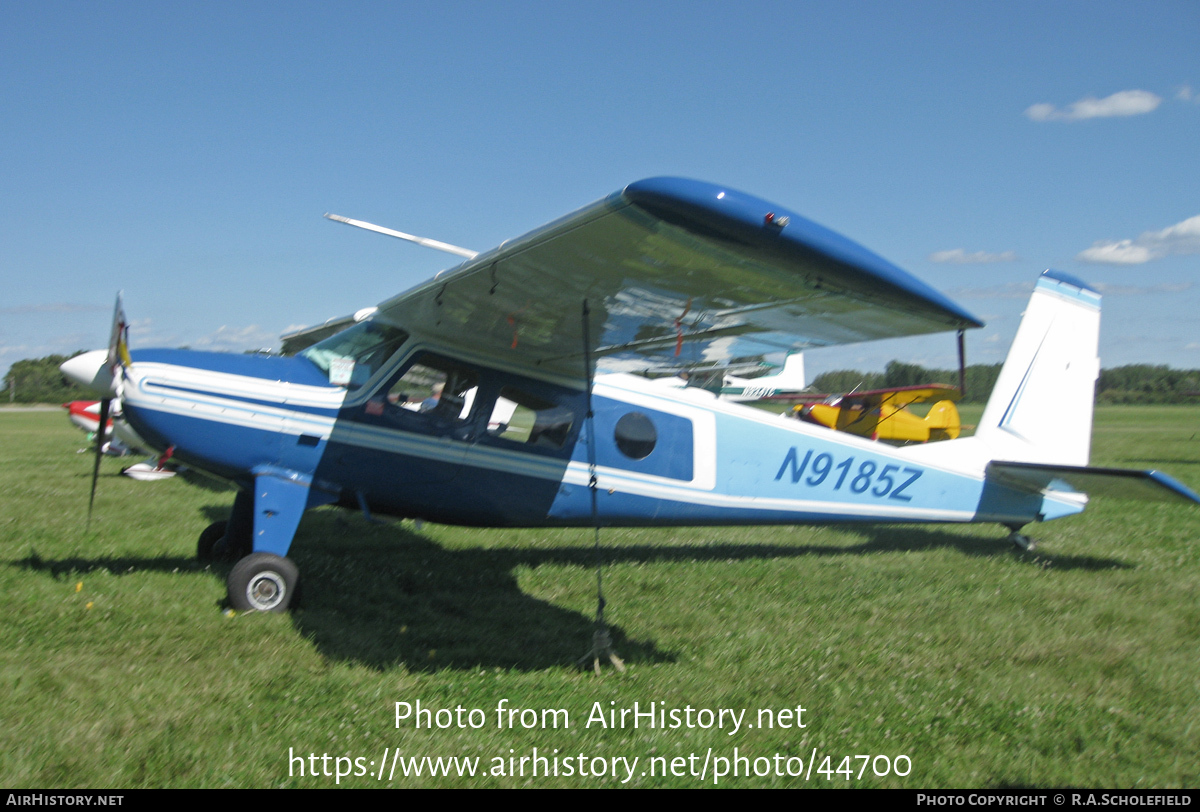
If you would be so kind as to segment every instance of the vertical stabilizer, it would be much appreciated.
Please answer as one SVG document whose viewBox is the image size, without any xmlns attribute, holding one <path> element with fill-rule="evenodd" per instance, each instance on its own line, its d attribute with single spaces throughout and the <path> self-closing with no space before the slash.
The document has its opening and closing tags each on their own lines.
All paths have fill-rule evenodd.
<svg viewBox="0 0 1200 812">
<path fill-rule="evenodd" d="M 1072 277 L 1049 269 L 1041 275 L 975 435 L 994 459 L 1082 466 L 1088 464 L 1093 412 L 1095 383 L 1099 370 L 1098 345 L 1101 296 L 1096 291 Z"/>
<path fill-rule="evenodd" d="M 798 390 L 802 390 L 806 387 L 805 376 L 804 357 L 802 352 L 790 352 L 786 357 L 782 371 L 774 379 L 774 384 L 781 389 L 785 388 Z"/>
<path fill-rule="evenodd" d="M 804 361 L 802 352 L 795 351 L 788 354 L 781 371 L 773 375 L 765 375 L 753 378 L 741 378 L 726 374 L 722 379 L 721 397 L 732 401 L 744 401 L 757 400 L 775 395 L 802 391 L 805 387 Z"/>
</svg>

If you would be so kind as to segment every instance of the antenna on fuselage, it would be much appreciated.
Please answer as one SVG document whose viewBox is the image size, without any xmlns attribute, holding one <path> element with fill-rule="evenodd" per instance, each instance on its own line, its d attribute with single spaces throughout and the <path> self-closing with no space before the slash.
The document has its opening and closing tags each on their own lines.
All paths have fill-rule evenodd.
<svg viewBox="0 0 1200 812">
<path fill-rule="evenodd" d="M 420 245 L 471 259 L 475 258 L 479 252 L 431 239 L 417 236 L 365 222 L 326 212 L 323 216 L 327 219 L 415 243 Z"/>
</svg>

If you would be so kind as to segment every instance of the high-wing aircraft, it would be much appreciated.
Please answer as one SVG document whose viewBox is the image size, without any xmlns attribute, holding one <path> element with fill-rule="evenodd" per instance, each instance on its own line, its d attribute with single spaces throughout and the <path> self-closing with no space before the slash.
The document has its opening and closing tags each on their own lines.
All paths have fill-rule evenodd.
<svg viewBox="0 0 1200 812">
<path fill-rule="evenodd" d="M 656 387 L 621 371 L 665 359 L 694 363 L 981 326 L 974 317 L 935 290 L 854 242 L 765 200 L 722 186 L 672 177 L 640 181 L 556 221 L 462 262 L 290 358 L 158 349 L 126 350 L 121 306 L 109 348 L 68 361 L 63 373 L 121 402 L 126 418 L 151 445 L 174 448 L 177 460 L 237 484 L 231 518 L 204 530 L 198 555 L 236 559 L 227 581 L 230 603 L 240 609 L 283 611 L 295 596 L 299 570 L 286 556 L 305 510 L 326 504 L 460 525 L 548 527 L 873 522 L 994 522 L 1006 526 L 1021 545 L 1024 525 L 1083 511 L 1086 489 L 1112 482 L 1159 498 L 1197 501 L 1197 496 L 1161 473 L 1088 468 L 1101 296 L 1079 280 L 1050 270 L 1041 276 L 975 437 L 899 448 L 729 402 L 696 388 Z M 1045 413 L 1072 415 L 1070 421 L 1045 421 Z"/>
<path fill-rule="evenodd" d="M 655 385 L 679 388 L 698 386 L 718 394 L 721 399 L 737 402 L 757 401 L 772 398 L 784 398 L 801 393 L 805 388 L 804 362 L 802 352 L 787 353 L 783 367 L 780 371 L 752 377 L 739 377 L 727 369 L 716 369 L 708 366 L 678 370 L 667 376 L 649 378 Z M 764 365 L 759 363 L 750 369 L 760 368 Z"/>
<path fill-rule="evenodd" d="M 802 392 L 806 387 L 803 353 L 798 351 L 787 354 L 782 368 L 779 372 L 755 377 L 740 377 L 730 374 L 724 374 L 720 393 L 722 399 L 738 402 L 761 400 L 766 398 L 787 396 Z"/>
<path fill-rule="evenodd" d="M 899 444 L 925 442 L 958 438 L 961 427 L 960 417 L 954 402 L 962 396 L 957 388 L 943 384 L 927 385 L 855 392 L 843 395 L 821 396 L 819 401 L 795 405 L 794 412 L 799 419 L 876 440 Z M 923 418 L 908 409 L 910 405 L 922 403 L 938 398 Z"/>
</svg>

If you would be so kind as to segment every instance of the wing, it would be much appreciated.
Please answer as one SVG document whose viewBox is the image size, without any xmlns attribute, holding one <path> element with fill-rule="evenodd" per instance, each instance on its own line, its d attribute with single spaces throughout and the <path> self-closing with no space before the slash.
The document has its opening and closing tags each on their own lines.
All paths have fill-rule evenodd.
<svg viewBox="0 0 1200 812">
<path fill-rule="evenodd" d="M 845 397 L 864 401 L 868 406 L 877 407 L 885 404 L 899 408 L 933 399 L 957 401 L 961 398 L 961 392 L 955 387 L 944 384 L 931 384 L 922 386 L 899 387 L 892 389 L 861 391 Z"/>
<path fill-rule="evenodd" d="M 981 322 L 917 279 L 844 237 L 770 203 L 734 190 L 692 180 L 657 178 L 635 183 L 609 197 L 439 274 L 432 280 L 381 304 L 378 316 L 420 337 L 514 365 L 577 377 L 585 375 L 583 305 L 588 302 L 589 350 L 596 356 L 607 356 L 609 368 L 670 358 L 680 363 L 717 362 L 758 354 L 981 326 Z"/>
</svg>

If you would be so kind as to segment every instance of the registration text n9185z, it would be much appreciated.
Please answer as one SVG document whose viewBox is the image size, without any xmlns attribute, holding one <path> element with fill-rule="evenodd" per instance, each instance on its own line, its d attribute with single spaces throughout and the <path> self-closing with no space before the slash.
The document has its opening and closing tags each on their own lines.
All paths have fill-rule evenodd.
<svg viewBox="0 0 1200 812">
<path fill-rule="evenodd" d="M 923 475 L 923 469 L 890 463 L 882 464 L 870 459 L 861 461 L 855 469 L 855 456 L 850 456 L 836 463 L 834 455 L 827 452 L 814 453 L 812 449 L 806 450 L 801 458 L 797 448 L 793 446 L 788 451 L 774 479 L 780 482 L 786 473 L 790 473 L 792 484 L 802 484 L 808 488 L 827 487 L 836 492 L 845 487 L 854 494 L 870 493 L 870 496 L 908 502 L 913 497 L 905 491 Z"/>
</svg>

